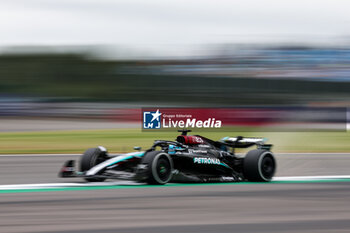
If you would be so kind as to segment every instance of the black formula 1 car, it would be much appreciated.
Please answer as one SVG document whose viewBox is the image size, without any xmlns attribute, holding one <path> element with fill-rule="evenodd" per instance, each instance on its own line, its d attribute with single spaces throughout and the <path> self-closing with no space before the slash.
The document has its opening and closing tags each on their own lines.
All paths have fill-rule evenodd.
<svg viewBox="0 0 350 233">
<path fill-rule="evenodd" d="M 227 182 L 246 181 L 263 182 L 270 181 L 274 174 L 276 167 L 276 162 L 272 153 L 270 150 L 272 145 L 264 143 L 265 139 L 259 138 L 231 137 L 225 137 L 218 141 L 214 141 L 199 135 L 192 136 L 186 135 L 191 130 L 178 130 L 183 133 L 174 141 L 156 140 L 151 148 L 145 151 L 140 151 L 141 148 L 135 147 L 138 152 L 123 154 L 109 154 L 105 148 L 101 146 L 89 149 L 82 155 L 80 162 L 80 171 L 76 171 L 74 159 L 66 162 L 59 173 L 59 177 L 81 177 L 90 182 L 101 182 L 107 179 L 122 179 L 133 180 L 150 184 L 165 184 L 169 182 Z M 254 145 L 258 146 L 257 149 L 251 150 L 244 156 L 235 155 L 235 148 L 246 148 Z"/>
</svg>

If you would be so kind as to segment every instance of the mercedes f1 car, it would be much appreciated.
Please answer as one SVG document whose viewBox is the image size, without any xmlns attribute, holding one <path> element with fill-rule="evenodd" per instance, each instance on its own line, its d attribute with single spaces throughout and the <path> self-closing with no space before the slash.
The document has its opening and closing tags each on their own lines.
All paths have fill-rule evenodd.
<svg viewBox="0 0 350 233">
<path fill-rule="evenodd" d="M 156 140 L 151 148 L 142 152 L 140 147 L 136 148 L 137 152 L 122 154 L 109 154 L 105 148 L 101 146 L 89 149 L 82 155 L 80 162 L 80 171 L 76 171 L 74 160 L 66 161 L 59 173 L 59 177 L 81 177 L 90 182 L 101 182 L 107 179 L 122 179 L 133 180 L 150 184 L 165 184 L 169 182 L 234 182 L 243 181 L 266 182 L 271 180 L 276 169 L 276 162 L 271 149 L 272 144 L 265 144 L 265 139 L 261 138 L 231 137 L 225 137 L 218 141 L 214 141 L 199 135 L 190 136 L 186 134 L 191 130 L 179 130 L 183 133 L 175 139 L 177 141 Z M 234 148 L 245 148 L 256 145 L 257 149 L 251 150 L 244 156 L 237 155 Z"/>
</svg>

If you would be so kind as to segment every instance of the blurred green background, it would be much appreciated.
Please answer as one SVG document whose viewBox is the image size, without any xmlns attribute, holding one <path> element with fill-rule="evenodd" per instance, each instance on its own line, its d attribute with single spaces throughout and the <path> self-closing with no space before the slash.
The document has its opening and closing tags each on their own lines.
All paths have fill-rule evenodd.
<svg viewBox="0 0 350 233">
<path fill-rule="evenodd" d="M 278 106 L 282 108 L 289 107 L 347 107 L 350 102 L 350 51 L 349 47 L 305 46 L 249 46 L 227 45 L 226 51 L 221 44 L 220 50 L 214 50 L 205 56 L 187 57 L 179 57 L 124 59 L 108 59 L 96 56 L 95 50 L 55 52 L 57 47 L 47 47 L 23 52 L 22 48 L 0 53 L 0 153 L 81 153 L 87 148 L 102 145 L 114 152 L 130 152 L 134 146 L 149 147 L 155 139 L 175 139 L 177 132 L 141 132 L 139 122 L 128 117 L 135 115 L 134 110 L 143 107 L 235 107 L 239 106 L 254 107 Z M 265 132 L 260 128 L 254 132 L 254 125 L 248 131 L 239 126 L 230 132 L 199 132 L 205 136 L 214 139 L 235 135 L 269 137 L 275 152 L 350 152 L 349 134 L 345 132 L 305 132 L 294 132 L 293 128 L 280 132 Z"/>
<path fill-rule="evenodd" d="M 55 53 L 50 51 L 37 53 L 10 53 L 0 54 L 0 88 L 2 101 L 15 97 L 35 97 L 42 101 L 114 102 L 123 103 L 145 103 L 151 105 L 163 104 L 182 105 L 228 106 L 247 105 L 302 105 L 315 103 L 320 104 L 343 104 L 350 100 L 348 93 L 350 86 L 350 52 L 347 48 L 289 47 L 277 47 L 272 49 L 263 47 L 248 55 L 238 55 L 244 52 L 246 48 L 238 49 L 227 55 L 217 54 L 207 57 L 175 59 L 115 60 L 107 60 L 99 59 L 88 53 Z"/>
<path fill-rule="evenodd" d="M 22 132 L 0 133 L 0 153 L 4 154 L 47 153 L 82 153 L 88 148 L 103 146 L 113 153 L 123 153 L 133 151 L 133 146 L 141 146 L 143 150 L 150 148 L 155 140 L 159 139 L 168 140 L 175 140 L 178 132 L 142 132 L 138 129 L 117 129 L 115 130 L 87 130 L 36 132 Z M 265 137 L 269 139 L 268 143 L 272 143 L 274 145 L 272 150 L 276 153 L 308 152 L 312 153 L 316 152 L 320 153 L 331 152 L 350 152 L 350 134 L 346 132 L 270 132 L 234 132 L 230 133 L 226 132 L 207 132 L 203 131 L 199 134 L 214 140 L 218 140 L 226 136 L 235 136 L 240 135 L 256 137 Z M 247 150 L 237 150 L 237 152 L 244 152 Z"/>
</svg>

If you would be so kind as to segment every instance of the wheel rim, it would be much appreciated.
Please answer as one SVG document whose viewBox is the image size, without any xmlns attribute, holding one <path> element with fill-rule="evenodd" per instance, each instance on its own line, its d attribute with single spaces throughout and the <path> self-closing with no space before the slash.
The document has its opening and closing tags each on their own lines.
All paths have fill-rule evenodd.
<svg viewBox="0 0 350 233">
<path fill-rule="evenodd" d="M 260 167 L 261 171 L 262 174 L 265 179 L 271 179 L 274 174 L 275 170 L 275 162 L 271 155 L 267 155 L 262 159 Z"/>
<path fill-rule="evenodd" d="M 164 182 L 166 182 L 169 178 L 171 174 L 171 165 L 168 159 L 162 158 L 160 158 L 157 162 L 156 168 L 157 174 L 160 180 Z"/>
</svg>

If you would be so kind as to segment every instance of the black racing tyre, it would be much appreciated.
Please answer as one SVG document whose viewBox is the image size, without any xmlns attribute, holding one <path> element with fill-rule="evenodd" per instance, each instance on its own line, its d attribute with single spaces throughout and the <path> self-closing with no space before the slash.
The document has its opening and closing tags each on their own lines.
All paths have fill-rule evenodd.
<svg viewBox="0 0 350 233">
<path fill-rule="evenodd" d="M 106 160 L 106 153 L 98 148 L 91 148 L 87 150 L 86 150 L 82 156 L 80 162 L 80 171 L 84 172 L 89 170 L 89 169 L 102 162 Z M 83 178 L 87 181 L 90 182 L 102 182 L 106 179 L 104 178 Z"/>
<path fill-rule="evenodd" d="M 245 178 L 249 181 L 260 182 L 264 182 L 271 181 L 276 169 L 276 162 L 272 152 L 266 150 L 256 149 L 257 150 L 252 150 L 248 152 L 244 159 L 243 164 L 243 174 Z"/>
<path fill-rule="evenodd" d="M 173 162 L 171 158 L 167 153 L 160 151 L 152 151 L 146 153 L 139 164 L 145 169 L 142 170 L 138 169 L 136 175 L 140 178 L 139 181 L 148 183 L 149 184 L 163 185 L 167 183 L 172 179 L 173 173 Z"/>
</svg>

